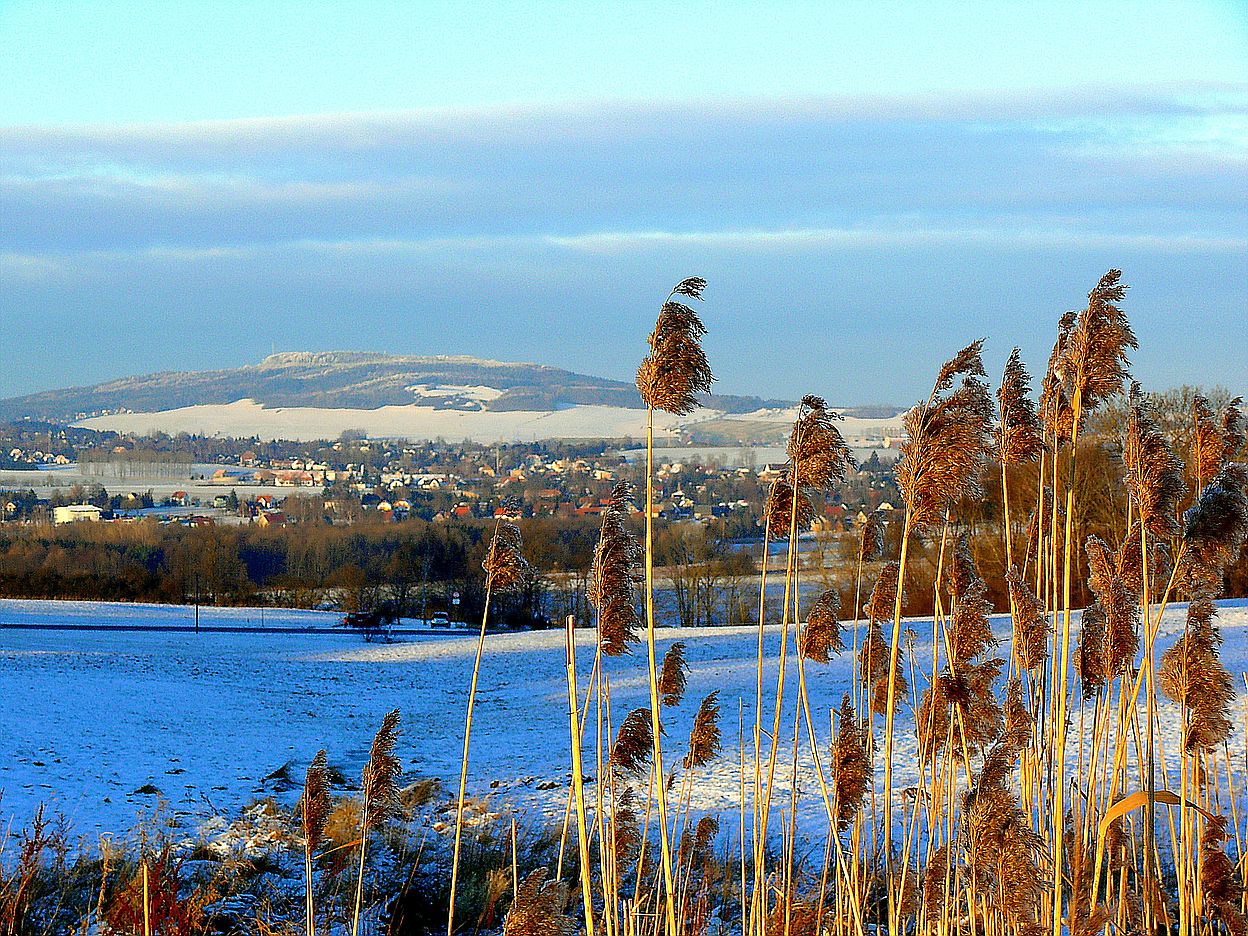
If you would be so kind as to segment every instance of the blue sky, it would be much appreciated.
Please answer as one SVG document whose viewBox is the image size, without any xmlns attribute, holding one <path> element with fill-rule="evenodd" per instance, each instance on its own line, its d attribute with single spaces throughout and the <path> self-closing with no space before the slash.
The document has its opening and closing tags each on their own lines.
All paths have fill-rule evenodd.
<svg viewBox="0 0 1248 936">
<path fill-rule="evenodd" d="M 1122 266 L 1141 344 L 1136 371 L 1149 387 L 1195 382 L 1248 390 L 1243 333 L 1248 313 L 1248 10 L 1240 3 L 799 3 L 633 4 L 0 3 L 0 316 L 7 351 L 0 392 L 6 395 L 163 369 L 237 366 L 277 349 L 372 349 L 532 360 L 628 379 L 667 285 L 689 274 L 707 276 L 708 349 L 724 392 L 904 403 L 923 392 L 939 362 L 973 337 L 987 337 L 993 367 L 1018 343 L 1038 370 L 1061 312 L 1076 305 L 1106 267 Z"/>
</svg>

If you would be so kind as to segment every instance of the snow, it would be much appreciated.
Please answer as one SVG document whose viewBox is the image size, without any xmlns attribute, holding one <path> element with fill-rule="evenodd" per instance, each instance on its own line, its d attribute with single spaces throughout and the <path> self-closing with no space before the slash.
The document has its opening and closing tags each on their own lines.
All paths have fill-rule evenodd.
<svg viewBox="0 0 1248 936">
<path fill-rule="evenodd" d="M 544 411 L 498 411 L 478 408 L 503 394 L 489 386 L 415 385 L 406 388 L 418 397 L 460 403 L 464 406 L 431 406 L 420 402 L 369 409 L 302 407 L 269 407 L 247 398 L 227 404 L 204 404 L 157 412 L 125 412 L 83 419 L 74 425 L 87 428 L 139 434 L 161 431 L 173 434 L 183 432 L 208 435 L 305 441 L 336 438 L 345 430 L 359 430 L 374 438 L 445 439 L 449 441 L 522 442 L 558 438 L 644 438 L 647 414 L 645 409 L 598 405 L 575 405 Z M 684 418 L 656 411 L 655 425 L 660 434 L 718 419 L 771 423 L 787 429 L 796 415 L 796 407 L 745 414 L 728 414 L 715 409 L 702 409 Z M 837 426 L 850 443 L 870 448 L 900 434 L 901 417 L 882 419 L 844 418 Z"/>
<path fill-rule="evenodd" d="M 288 762 L 296 780 L 319 747 L 328 748 L 331 764 L 356 777 L 384 712 L 397 707 L 404 713 L 399 752 L 409 776 L 454 779 L 458 773 L 465 703 L 475 640 L 447 634 L 413 637 L 389 645 L 363 644 L 358 636 L 332 627 L 337 614 L 266 609 L 263 632 L 194 634 L 188 631 L 82 631 L 5 629 L 4 623 L 68 623 L 191 625 L 192 610 L 186 607 L 0 600 L 0 695 L 6 707 L 0 726 L 1 821 L 21 826 L 41 801 L 65 812 L 83 836 L 128 831 L 158 797 L 134 792 L 148 783 L 160 790 L 172 817 L 190 829 L 217 813 L 236 817 L 251 800 L 272 793 L 291 803 L 298 793 L 261 780 Z M 565 663 L 562 631 L 490 635 L 483 663 L 473 737 L 471 790 L 522 810 L 525 816 L 562 816 L 569 766 Z M 758 631 L 752 627 L 658 631 L 660 654 L 677 638 L 686 641 L 691 672 L 685 701 L 665 714 L 668 765 L 678 764 L 697 705 L 711 691 L 720 690 L 724 752 L 693 784 L 694 810 L 739 809 L 738 718 L 743 719 L 749 744 Z M 1237 682 L 1236 729 L 1229 746 L 1240 784 L 1247 782 L 1244 724 L 1247 701 L 1242 674 L 1248 667 L 1248 604 L 1232 601 L 1220 613 L 1224 660 Z M 643 647 L 628 658 L 606 660 L 615 728 L 630 709 L 649 704 Z M 825 667 L 809 664 L 807 674 L 816 727 L 827 750 L 828 714 L 848 688 L 849 653 Z M 907 715 L 897 722 L 895 789 L 917 783 L 913 726 Z M 823 821 L 812 765 L 804 739 L 798 779 L 802 794 L 800 820 L 810 828 Z M 203 625 L 260 624 L 256 609 L 201 609 Z M 1177 707 L 1167 702 L 1161 708 L 1162 740 L 1173 770 L 1179 727 Z M 770 626 L 766 636 L 765 698 L 774 695 L 780 629 Z M 1173 607 L 1162 621 L 1158 655 L 1183 631 L 1183 608 Z M 578 663 L 582 698 L 593 660 L 593 634 L 578 633 Z M 791 647 L 783 733 L 791 736 L 797 676 Z M 930 659 L 930 629 L 915 621 L 919 660 Z M 587 774 L 595 771 L 590 718 L 585 758 Z M 788 767 L 780 768 L 778 782 L 788 788 Z M 997 618 L 998 630 L 1008 631 L 1008 619 Z M 1079 742 L 1072 731 L 1071 763 Z M 792 760 L 782 745 L 780 765 Z"/>
<path fill-rule="evenodd" d="M 336 438 L 345 430 L 359 430 L 374 438 L 444 439 L 449 441 L 522 442 L 556 438 L 600 438 L 645 437 L 646 410 L 598 405 L 579 405 L 553 411 L 501 411 L 443 408 L 417 404 L 384 406 L 374 409 L 295 407 L 267 407 L 247 398 L 227 404 L 198 405 L 154 413 L 123 413 L 85 419 L 74 425 L 87 428 L 142 434 L 158 431 L 222 436 L 307 441 Z M 656 430 L 670 430 L 680 424 L 680 418 L 656 412 Z"/>
<path fill-rule="evenodd" d="M 455 399 L 464 399 L 479 402 L 488 402 L 496 399 L 504 395 L 505 391 L 482 385 L 436 385 L 416 384 L 404 388 L 418 398 Z"/>
</svg>

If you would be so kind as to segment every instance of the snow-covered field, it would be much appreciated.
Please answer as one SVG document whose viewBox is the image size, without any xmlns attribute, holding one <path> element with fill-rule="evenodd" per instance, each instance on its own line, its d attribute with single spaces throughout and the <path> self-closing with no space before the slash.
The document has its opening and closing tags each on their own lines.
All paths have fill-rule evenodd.
<svg viewBox="0 0 1248 936">
<path fill-rule="evenodd" d="M 295 778 L 320 746 L 345 773 L 357 776 L 381 716 L 395 706 L 404 714 L 399 754 L 412 777 L 457 777 L 465 703 L 475 641 L 448 635 L 413 637 L 391 645 L 364 645 L 359 637 L 332 628 L 332 613 L 266 610 L 265 632 L 218 634 L 173 632 L 18 630 L 2 626 L 13 622 L 190 625 L 189 608 L 68 602 L 0 601 L 0 789 L 0 820 L 23 823 L 41 801 L 66 812 L 80 835 L 126 831 L 162 797 L 187 826 L 217 810 L 231 814 L 251 799 L 275 791 L 263 778 L 289 761 Z M 563 634 L 551 631 L 489 637 L 482 672 L 473 746 L 472 789 L 523 809 L 528 816 L 562 814 L 569 760 Z M 667 749 L 677 761 L 700 699 L 720 689 L 725 753 L 694 785 L 694 808 L 733 810 L 739 802 L 738 716 L 750 725 L 757 631 L 747 628 L 661 631 L 660 653 L 675 639 L 686 640 L 691 673 L 685 702 L 666 716 Z M 1226 665 L 1238 677 L 1237 728 L 1230 747 L 1242 784 L 1247 756 L 1243 724 L 1248 698 L 1240 674 L 1248 669 L 1248 605 L 1234 601 L 1220 613 Z M 643 654 L 607 662 L 616 721 L 648 700 Z M 827 667 L 808 666 L 808 680 L 826 746 L 828 714 L 848 688 L 849 654 Z M 916 782 L 912 726 L 899 721 L 897 789 Z M 260 612 L 249 609 L 203 609 L 202 624 L 260 624 Z M 809 755 L 802 754 L 799 777 L 810 822 L 820 813 Z M 779 631 L 767 631 L 767 695 L 774 691 Z M 1168 646 L 1183 627 L 1182 609 L 1174 608 L 1163 620 L 1161 647 Z M 583 692 L 592 660 L 592 635 L 586 631 L 577 644 Z M 1176 708 L 1167 703 L 1162 713 L 1167 751 L 1177 749 Z M 930 658 L 930 646 L 918 639 L 919 660 Z M 291 627 L 320 629 L 312 633 L 281 632 Z M 795 698 L 796 682 L 786 693 L 786 708 Z M 792 731 L 791 709 L 781 722 Z M 151 785 L 160 795 L 135 791 Z M 278 793 L 293 801 L 295 790 Z"/>
<path fill-rule="evenodd" d="M 248 398 L 227 404 L 205 404 L 157 412 L 120 413 L 84 419 L 75 425 L 93 429 L 143 434 L 158 431 L 174 434 L 181 432 L 207 435 L 307 441 L 336 438 L 345 430 L 358 430 L 377 438 L 443 439 L 486 443 L 534 441 L 563 438 L 645 438 L 647 414 L 645 409 L 598 405 L 576 405 L 554 410 L 518 411 L 442 407 L 419 403 L 364 409 L 301 407 L 269 407 Z M 713 409 L 700 409 L 691 416 L 680 417 L 656 411 L 655 426 L 661 435 L 708 420 L 725 419 L 785 427 L 791 426 L 796 408 L 762 410 L 745 414 L 729 414 Z M 886 436 L 898 437 L 901 425 L 900 415 L 884 419 L 847 418 L 839 425 L 848 440 L 872 440 L 881 443 Z M 490 399 L 487 387 L 449 389 L 476 404 Z M 442 392 L 425 390 L 424 397 L 445 396 Z"/>
<path fill-rule="evenodd" d="M 226 404 L 200 405 L 153 413 L 126 413 L 90 418 L 75 424 L 88 428 L 142 434 L 157 431 L 172 433 L 186 432 L 209 435 L 307 441 L 336 438 L 345 430 L 359 430 L 374 438 L 445 439 L 449 441 L 520 442 L 559 438 L 641 438 L 645 436 L 646 410 L 606 406 L 574 406 L 554 411 L 490 411 L 443 408 L 417 404 L 385 406 L 370 410 L 358 409 L 302 407 L 267 407 L 249 399 Z M 675 428 L 680 418 L 656 413 L 656 429 Z"/>
</svg>

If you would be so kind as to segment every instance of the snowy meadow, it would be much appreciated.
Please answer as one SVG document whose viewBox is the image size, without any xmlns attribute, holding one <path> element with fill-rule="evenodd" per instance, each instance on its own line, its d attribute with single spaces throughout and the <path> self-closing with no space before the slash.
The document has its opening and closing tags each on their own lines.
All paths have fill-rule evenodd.
<svg viewBox="0 0 1248 936">
<path fill-rule="evenodd" d="M 392 708 L 404 713 L 398 752 L 407 779 L 436 778 L 451 786 L 459 768 L 459 749 L 450 740 L 461 734 L 474 646 L 469 634 L 400 637 L 392 644 L 370 644 L 335 626 L 340 614 L 266 608 L 263 632 L 194 634 L 192 607 L 0 599 L 0 697 L 7 701 L 0 748 L 12 754 L 0 767 L 0 817 L 7 828 L 20 828 L 42 803 L 66 816 L 76 837 L 124 836 L 158 810 L 186 838 L 215 816 L 234 817 L 248 804 L 269 796 L 292 808 L 303 788 L 288 778 L 301 778 L 314 753 L 324 746 L 345 778 L 359 778 L 375 728 Z M 476 703 L 483 714 L 473 737 L 471 794 L 492 797 L 495 809 L 530 821 L 563 820 L 570 769 L 564 641 L 562 630 L 488 636 Z M 694 811 L 724 814 L 726 828 L 739 805 L 741 747 L 735 725 L 753 720 L 757 635 L 755 628 L 659 629 L 659 650 L 684 641 L 689 669 L 685 721 L 701 698 L 718 689 L 724 714 L 723 754 L 700 776 L 690 796 Z M 1241 781 L 1248 763 L 1243 724 L 1248 718 L 1248 602 L 1234 599 L 1222 606 L 1223 663 L 1239 677 L 1239 721 L 1229 742 Z M 839 659 L 809 675 L 811 707 L 830 712 L 853 687 L 850 660 Z M 646 703 L 649 686 L 628 657 L 606 662 L 614 704 L 626 712 Z M 822 815 L 810 751 L 798 750 L 799 826 L 817 838 Z M 200 608 L 203 627 L 261 627 L 260 609 Z M 1183 632 L 1184 608 L 1172 607 L 1162 622 L 1158 646 L 1167 648 Z M 764 681 L 777 680 L 780 627 L 767 627 Z M 578 673 L 585 683 L 593 669 L 593 632 L 578 633 Z M 1176 747 L 1182 722 L 1177 706 L 1168 702 L 1161 715 L 1166 747 Z M 899 753 L 899 785 L 917 783 L 916 744 Z M 100 626 L 91 630 L 11 629 L 14 624 Z M 992 626 L 1008 648 L 1009 617 L 996 615 Z M 931 655 L 930 636 L 914 643 L 918 658 Z M 171 627 L 177 631 L 129 631 L 115 625 Z M 907 619 L 918 633 L 930 633 L 930 620 Z M 790 788 L 791 765 L 779 777 L 782 792 Z M 790 723 L 797 703 L 790 697 L 783 720 Z M 786 663 L 795 682 L 798 663 L 792 655 Z M 791 738 L 780 760 L 792 764 Z M 1070 756 L 1077 756 L 1078 738 L 1071 736 Z"/>
</svg>

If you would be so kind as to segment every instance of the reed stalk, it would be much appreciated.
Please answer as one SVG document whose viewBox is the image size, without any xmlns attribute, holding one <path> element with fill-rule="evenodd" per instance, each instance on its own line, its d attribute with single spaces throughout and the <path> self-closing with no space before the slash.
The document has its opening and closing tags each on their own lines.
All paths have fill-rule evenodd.
<svg viewBox="0 0 1248 936">
<path fill-rule="evenodd" d="M 576 808 L 581 887 L 587 936 L 594 936 L 595 929 L 591 885 L 591 872 L 587 823 L 584 796 L 580 722 L 578 709 L 575 658 L 574 618 L 570 614 L 566 621 L 566 668 L 567 672 L 572 766 L 572 784 Z"/>
</svg>

